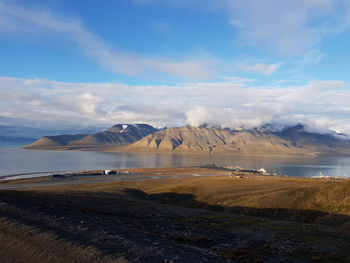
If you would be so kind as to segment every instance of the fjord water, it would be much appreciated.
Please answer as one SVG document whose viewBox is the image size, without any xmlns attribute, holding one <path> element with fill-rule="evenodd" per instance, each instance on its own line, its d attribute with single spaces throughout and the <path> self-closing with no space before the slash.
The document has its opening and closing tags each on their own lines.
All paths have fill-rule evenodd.
<svg viewBox="0 0 350 263">
<path fill-rule="evenodd" d="M 300 158 L 282 157 L 253 157 L 231 156 L 191 155 L 161 154 L 140 154 L 118 153 L 110 153 L 83 151 L 47 151 L 29 150 L 21 149 L 21 146 L 0 146 L 0 176 L 28 173 L 59 171 L 74 171 L 96 169 L 107 169 L 153 167 L 166 167 L 195 166 L 215 164 L 218 165 L 237 165 L 249 169 L 253 168 L 257 169 L 262 167 L 272 173 L 276 173 L 290 176 L 309 177 L 322 175 L 331 176 L 350 177 L 350 157 L 304 157 Z"/>
</svg>

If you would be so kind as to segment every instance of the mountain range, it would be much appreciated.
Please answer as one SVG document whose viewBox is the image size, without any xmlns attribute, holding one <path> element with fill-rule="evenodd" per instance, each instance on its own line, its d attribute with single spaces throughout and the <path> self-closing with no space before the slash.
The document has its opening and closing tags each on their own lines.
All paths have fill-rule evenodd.
<svg viewBox="0 0 350 263">
<path fill-rule="evenodd" d="M 303 125 L 299 125 L 287 127 L 279 131 L 275 131 L 267 125 L 257 128 L 245 130 L 236 130 L 227 128 L 203 127 L 195 127 L 189 126 L 170 128 L 159 130 L 152 127 L 146 124 L 119 124 L 110 128 L 105 131 L 89 135 L 74 135 L 46 136 L 24 148 L 31 149 L 54 149 L 77 150 L 96 150 L 126 152 L 178 153 L 191 154 L 227 154 L 250 155 L 304 155 L 308 154 L 319 155 L 350 155 L 350 141 L 338 138 L 333 134 L 324 134 L 313 132 L 308 132 Z"/>
<path fill-rule="evenodd" d="M 104 131 L 93 134 L 60 135 L 54 136 L 45 136 L 41 138 L 33 143 L 26 146 L 24 148 L 28 149 L 49 150 L 47 149 L 62 150 L 104 150 L 113 147 L 117 147 L 130 144 L 143 138 L 149 134 L 157 131 L 158 130 L 149 125 L 145 124 L 118 124 Z"/>
</svg>

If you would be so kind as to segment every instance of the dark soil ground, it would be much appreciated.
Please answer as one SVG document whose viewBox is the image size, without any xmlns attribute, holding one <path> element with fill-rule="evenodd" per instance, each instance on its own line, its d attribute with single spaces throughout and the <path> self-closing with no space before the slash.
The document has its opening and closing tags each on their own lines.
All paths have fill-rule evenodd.
<svg viewBox="0 0 350 263">
<path fill-rule="evenodd" d="M 321 211 L 275 207 L 240 206 L 213 204 L 203 201 L 217 198 L 210 198 L 202 184 L 211 185 L 211 189 L 219 188 L 218 196 L 227 196 L 219 202 L 233 199 L 228 193 L 235 192 L 243 187 L 239 182 L 224 180 L 236 180 L 225 178 L 178 178 L 135 182 L 120 182 L 74 186 L 67 186 L 25 190 L 0 190 L 0 262 L 187 262 L 350 262 L 350 234 L 348 226 L 349 217 L 346 213 L 338 214 Z M 246 183 L 246 200 L 256 197 L 256 191 L 252 189 L 265 181 L 259 178 L 250 184 Z M 309 193 L 313 183 L 306 181 L 299 185 L 307 188 Z M 287 192 L 291 191 L 292 182 L 284 186 Z M 226 192 L 218 186 L 218 182 L 227 186 Z M 314 187 L 319 188 L 326 182 L 320 182 Z M 331 220 L 318 220 L 321 218 L 331 218 Z M 276 198 L 276 190 L 272 196 Z M 200 187 L 194 192 L 195 186 Z M 348 211 L 346 206 L 342 211 Z"/>
</svg>

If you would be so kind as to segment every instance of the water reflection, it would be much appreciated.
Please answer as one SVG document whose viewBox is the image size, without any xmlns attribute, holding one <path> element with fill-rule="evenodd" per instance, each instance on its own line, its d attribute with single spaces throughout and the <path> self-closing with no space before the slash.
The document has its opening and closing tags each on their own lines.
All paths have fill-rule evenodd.
<svg viewBox="0 0 350 263">
<path fill-rule="evenodd" d="M 262 167 L 271 172 L 293 176 L 311 177 L 322 174 L 328 176 L 350 176 L 350 157 L 304 157 L 300 158 L 282 157 L 254 157 L 232 156 L 192 155 L 160 154 L 139 154 L 117 153 L 88 152 L 68 151 L 40 151 L 24 150 L 17 147 L 0 147 L 0 176 L 5 175 L 21 173 L 53 171 L 81 170 L 96 169 L 107 169 L 151 167 L 162 167 L 193 166 L 214 164 L 219 165 L 237 165 L 246 168 L 252 168 L 257 169 Z"/>
</svg>

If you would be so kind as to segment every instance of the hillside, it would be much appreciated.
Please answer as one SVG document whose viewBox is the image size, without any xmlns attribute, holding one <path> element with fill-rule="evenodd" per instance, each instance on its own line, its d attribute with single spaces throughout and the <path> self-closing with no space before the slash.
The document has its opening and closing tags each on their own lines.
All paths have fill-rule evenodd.
<svg viewBox="0 0 350 263">
<path fill-rule="evenodd" d="M 350 154 L 350 142 L 338 139 L 330 135 L 306 132 L 303 126 L 298 125 L 296 126 L 287 128 L 281 131 L 277 132 L 255 128 L 256 129 L 244 130 L 240 131 L 227 129 L 221 129 L 209 127 L 194 127 L 188 126 L 177 128 L 171 128 L 153 133 L 134 143 L 114 150 L 119 151 L 144 152 L 162 152 L 185 153 L 204 153 L 221 154 L 272 155 L 289 155 L 312 154 Z"/>
<path fill-rule="evenodd" d="M 338 180 L 272 176 L 265 176 L 244 172 L 235 172 L 213 167 L 176 167 L 171 168 L 150 168 L 126 169 L 134 175 L 94 176 L 84 176 L 84 172 L 74 177 L 55 179 L 49 178 L 23 179 L 19 182 L 11 181 L 0 181 L 0 192 L 0 239 L 1 245 L 0 254 L 1 262 L 95 262 L 168 262 L 184 263 L 191 262 L 225 263 L 233 262 L 350 262 L 349 246 L 350 242 L 350 200 L 349 195 L 350 179 Z M 18 189 L 9 190 L 11 186 Z"/>
<path fill-rule="evenodd" d="M 94 134 L 61 135 L 55 136 L 45 136 L 41 138 L 33 143 L 24 147 L 24 148 L 29 149 L 36 149 L 41 150 L 54 149 L 69 150 L 100 149 L 125 145 L 132 143 L 141 139 L 147 135 L 158 130 L 147 124 L 118 124 L 104 131 Z"/>
</svg>

